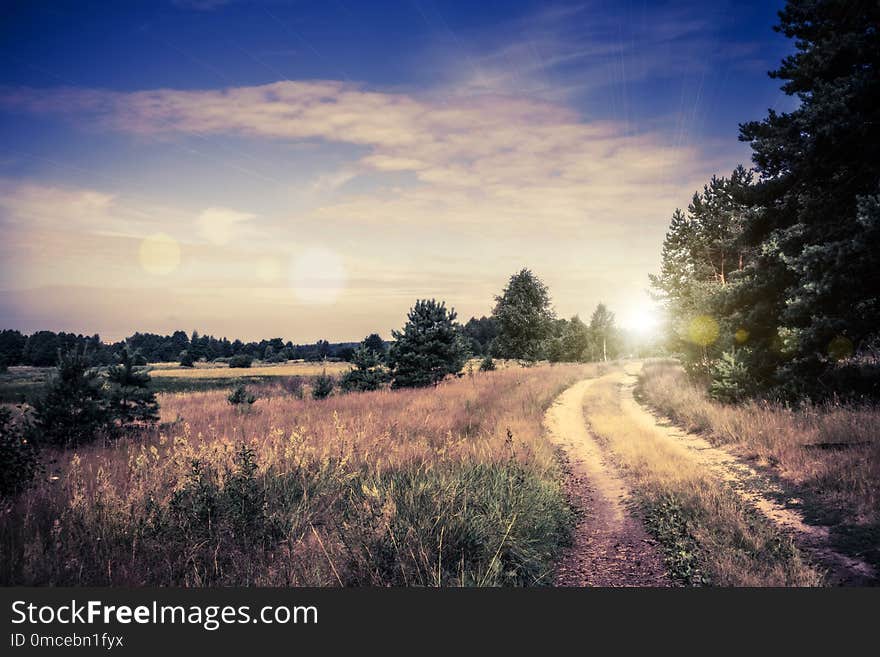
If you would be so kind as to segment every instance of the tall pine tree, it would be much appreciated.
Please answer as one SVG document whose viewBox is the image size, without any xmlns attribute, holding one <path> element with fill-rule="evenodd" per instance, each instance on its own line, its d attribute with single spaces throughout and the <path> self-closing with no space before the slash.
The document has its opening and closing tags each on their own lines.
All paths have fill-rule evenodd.
<svg viewBox="0 0 880 657">
<path fill-rule="evenodd" d="M 839 361 L 875 342 L 880 324 L 880 260 L 875 200 L 880 188 L 880 87 L 880 4 L 874 0 L 789 0 L 775 29 L 795 41 L 795 50 L 770 76 L 783 81 L 783 92 L 799 97 L 800 105 L 789 114 L 770 111 L 764 120 L 741 125 L 741 139 L 750 143 L 759 177 L 754 215 L 746 227 L 746 238 L 756 257 L 747 266 L 742 284 L 731 304 L 732 316 L 749 332 L 750 370 L 755 378 L 791 395 L 821 396 L 851 388 L 878 394 L 877 382 L 839 377 Z M 833 345 L 849 344 L 851 349 L 834 349 Z"/>
</svg>

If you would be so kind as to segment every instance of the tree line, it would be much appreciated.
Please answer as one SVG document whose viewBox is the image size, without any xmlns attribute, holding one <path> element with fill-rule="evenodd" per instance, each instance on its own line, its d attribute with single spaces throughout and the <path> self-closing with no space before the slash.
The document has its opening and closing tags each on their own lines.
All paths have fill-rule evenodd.
<svg viewBox="0 0 880 657">
<path fill-rule="evenodd" d="M 279 337 L 248 342 L 237 339 L 231 341 L 225 337 L 219 338 L 194 331 L 189 335 L 180 329 L 169 335 L 137 332 L 121 341 L 110 343 L 103 342 L 99 335 L 87 336 L 80 334 L 42 330 L 28 335 L 16 330 L 0 330 L 0 366 L 26 365 L 40 367 L 56 366 L 59 353 L 76 349 L 88 351 L 93 365 L 113 365 L 125 348 L 136 354 L 138 364 L 158 362 L 182 362 L 215 361 L 240 356 L 267 362 L 280 362 L 290 360 L 316 361 L 329 359 L 350 360 L 357 342 L 331 343 L 324 339 L 314 343 L 296 344 Z"/>
<path fill-rule="evenodd" d="M 880 395 L 880 102 L 880 29 L 880 4 L 871 0 L 788 0 L 774 29 L 794 40 L 795 51 L 769 76 L 782 81 L 782 91 L 799 99 L 799 107 L 785 114 L 770 110 L 764 119 L 741 124 L 739 139 L 751 145 L 753 168 L 737 167 L 728 177 L 714 178 L 695 194 L 686 211 L 675 210 L 663 245 L 661 269 L 650 282 L 669 312 L 669 348 L 679 354 L 692 375 L 704 379 L 715 397 L 731 401 L 757 396 L 794 400 Z"/>
</svg>

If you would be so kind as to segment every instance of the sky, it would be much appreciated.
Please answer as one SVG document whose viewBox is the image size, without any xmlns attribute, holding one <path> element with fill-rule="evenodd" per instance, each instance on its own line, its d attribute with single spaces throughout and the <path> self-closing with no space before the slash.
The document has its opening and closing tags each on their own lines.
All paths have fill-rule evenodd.
<svg viewBox="0 0 880 657">
<path fill-rule="evenodd" d="M 781 2 L 555 2 L 402 0 L 398 1 L 170 0 L 107 2 L 0 2 L 0 294 L 0 329 L 79 331 L 113 341 L 137 331 L 169 333 L 177 329 L 244 339 L 279 337 L 296 342 L 357 340 L 374 331 L 388 338 L 418 298 L 436 298 L 457 309 L 460 320 L 487 314 L 510 275 L 527 266 L 549 286 L 558 316 L 588 318 L 597 303 L 606 302 L 623 326 L 638 330 L 652 323 L 647 276 L 657 270 L 668 220 L 709 178 L 750 162 L 748 145 L 738 142 L 738 124 L 793 105 L 767 74 L 792 47 L 773 27 Z"/>
</svg>

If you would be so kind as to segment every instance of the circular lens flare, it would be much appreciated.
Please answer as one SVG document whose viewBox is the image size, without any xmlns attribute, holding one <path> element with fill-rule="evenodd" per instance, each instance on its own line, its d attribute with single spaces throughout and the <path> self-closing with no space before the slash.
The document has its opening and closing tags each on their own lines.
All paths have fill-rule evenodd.
<svg viewBox="0 0 880 657">
<path fill-rule="evenodd" d="M 176 270 L 180 263 L 181 257 L 181 251 L 179 243 L 172 237 L 164 233 L 157 233 L 147 237 L 141 242 L 139 250 L 139 260 L 142 267 L 146 272 L 156 275 L 167 275 Z"/>
<path fill-rule="evenodd" d="M 693 319 L 688 326 L 688 336 L 691 342 L 699 346 L 705 347 L 711 345 L 717 340 L 720 330 L 717 321 L 708 315 L 702 315 Z"/>
<path fill-rule="evenodd" d="M 295 294 L 299 300 L 309 304 L 328 305 L 334 303 L 346 288 L 347 282 L 347 273 L 343 260 L 337 253 L 325 248 L 316 247 L 308 249 L 293 259 L 290 275 L 290 282 Z"/>
</svg>

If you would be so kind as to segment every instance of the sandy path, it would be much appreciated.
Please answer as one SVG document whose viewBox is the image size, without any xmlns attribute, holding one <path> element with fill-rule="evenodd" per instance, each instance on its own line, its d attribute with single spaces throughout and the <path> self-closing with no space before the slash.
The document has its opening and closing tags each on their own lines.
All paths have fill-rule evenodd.
<svg viewBox="0 0 880 657">
<path fill-rule="evenodd" d="M 799 511 L 785 506 L 777 500 L 782 490 L 734 455 L 722 448 L 715 447 L 702 437 L 688 433 L 672 425 L 668 420 L 659 419 L 638 403 L 633 394 L 641 364 L 630 363 L 625 366 L 625 372 L 616 375 L 621 385 L 621 408 L 625 415 L 640 428 L 650 432 L 659 440 L 683 449 L 685 453 L 718 476 L 749 503 L 753 505 L 771 521 L 792 537 L 798 547 L 815 562 L 827 568 L 829 583 L 839 585 L 859 585 L 876 581 L 877 574 L 870 564 L 843 554 L 830 547 L 828 528 L 807 524 Z"/>
<path fill-rule="evenodd" d="M 630 492 L 612 464 L 604 458 L 601 448 L 587 430 L 583 410 L 583 400 L 586 389 L 596 380 L 586 380 L 576 384 L 561 394 L 547 413 L 545 422 L 550 438 L 564 449 L 569 459 L 571 475 L 568 485 L 569 497 L 583 513 L 575 529 L 573 545 L 565 550 L 557 570 L 556 584 L 560 586 L 671 586 L 661 555 L 639 521 L 631 515 L 625 504 Z"/>
</svg>

